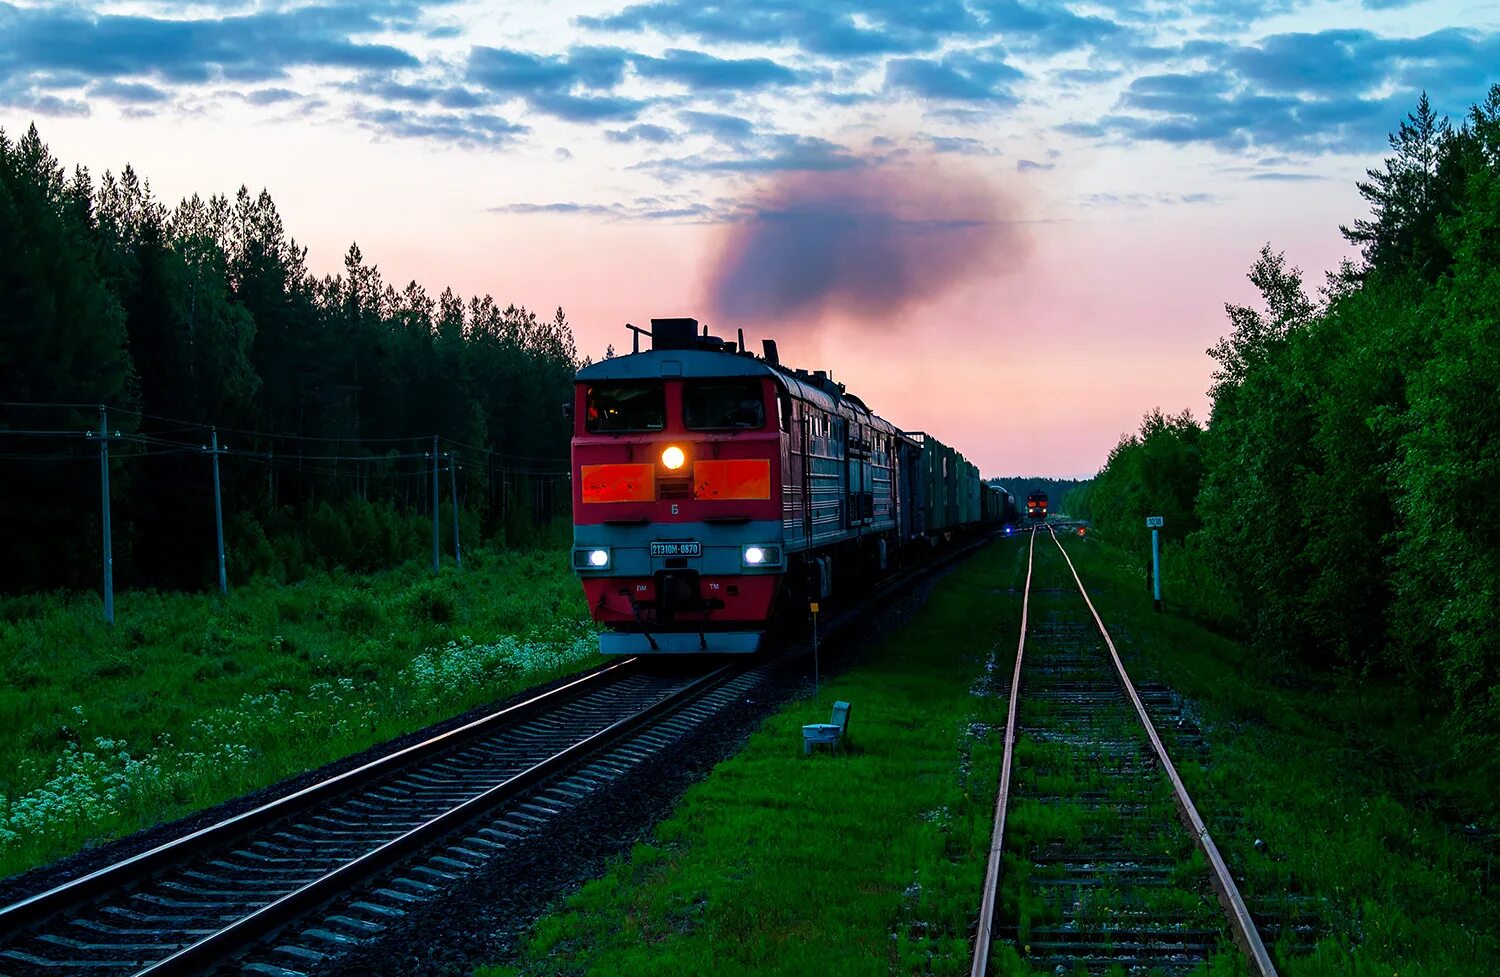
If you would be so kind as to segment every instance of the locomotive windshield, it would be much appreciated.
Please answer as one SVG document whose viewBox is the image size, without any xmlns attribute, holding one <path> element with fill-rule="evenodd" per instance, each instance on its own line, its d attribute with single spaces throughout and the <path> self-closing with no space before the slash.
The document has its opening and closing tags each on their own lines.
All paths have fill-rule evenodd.
<svg viewBox="0 0 1500 977">
<path fill-rule="evenodd" d="M 729 378 L 721 379 L 686 381 L 683 386 L 684 425 L 690 429 L 762 429 L 765 424 L 765 410 L 763 384 L 758 378 Z"/>
<path fill-rule="evenodd" d="M 589 386 L 586 392 L 586 430 L 591 433 L 629 432 L 662 430 L 665 426 L 665 400 L 662 382 L 606 382 Z"/>
</svg>

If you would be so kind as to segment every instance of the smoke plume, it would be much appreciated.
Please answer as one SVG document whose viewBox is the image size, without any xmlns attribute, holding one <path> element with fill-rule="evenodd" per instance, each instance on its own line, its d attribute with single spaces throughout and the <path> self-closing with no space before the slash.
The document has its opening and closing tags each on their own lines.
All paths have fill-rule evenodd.
<svg viewBox="0 0 1500 977">
<path fill-rule="evenodd" d="M 1025 244 L 1012 200 L 989 178 L 958 163 L 934 158 L 897 164 L 868 164 L 842 171 L 785 173 L 752 193 L 742 206 L 742 218 L 731 225 L 710 277 L 711 304 L 720 321 L 757 322 L 790 318 L 804 321 L 835 313 L 873 323 L 893 323 L 904 313 L 973 278 L 1013 272 L 1024 258 Z"/>
</svg>

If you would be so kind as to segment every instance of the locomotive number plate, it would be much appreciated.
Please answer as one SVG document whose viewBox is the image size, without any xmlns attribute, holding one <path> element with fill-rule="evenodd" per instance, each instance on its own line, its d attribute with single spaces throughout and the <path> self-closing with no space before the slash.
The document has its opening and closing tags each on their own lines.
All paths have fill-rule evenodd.
<svg viewBox="0 0 1500 977">
<path fill-rule="evenodd" d="M 675 542 L 651 542 L 649 552 L 652 557 L 696 557 L 701 556 L 701 543 L 697 541 L 679 541 Z"/>
</svg>

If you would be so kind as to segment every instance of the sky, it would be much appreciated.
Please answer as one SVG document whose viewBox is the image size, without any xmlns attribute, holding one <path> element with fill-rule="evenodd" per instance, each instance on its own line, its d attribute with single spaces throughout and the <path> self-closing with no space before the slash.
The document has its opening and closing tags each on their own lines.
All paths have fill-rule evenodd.
<svg viewBox="0 0 1500 977">
<path fill-rule="evenodd" d="M 1386 153 L 1386 137 L 1426 90 L 1438 112 L 1458 117 L 1500 79 L 1500 0 L 1105 0 L 1063 3 L 1052 0 L 593 0 L 529 4 L 423 0 L 64 3 L 0 0 L 0 127 L 14 135 L 34 121 L 57 157 L 99 173 L 132 164 L 161 199 L 268 188 L 315 274 L 337 273 L 352 241 L 388 280 L 567 312 L 584 355 L 629 347 L 624 323 L 693 315 L 725 337 L 776 338 L 783 363 L 829 371 L 891 422 L 950 442 L 989 474 L 1092 475 L 1120 436 L 1153 407 L 1208 417 L 1209 348 L 1227 328 L 1223 305 L 1255 300 L 1244 274 L 1267 243 L 1305 271 L 1312 286 L 1351 252 L 1337 230 L 1366 213 L 1354 183 Z"/>
</svg>

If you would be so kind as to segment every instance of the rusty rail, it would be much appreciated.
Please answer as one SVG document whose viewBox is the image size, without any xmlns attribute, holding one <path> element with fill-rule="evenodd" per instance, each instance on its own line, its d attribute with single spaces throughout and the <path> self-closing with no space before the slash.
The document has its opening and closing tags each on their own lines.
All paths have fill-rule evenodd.
<svg viewBox="0 0 1500 977">
<path fill-rule="evenodd" d="M 1003 857 L 1004 834 L 1016 734 L 1017 706 L 1027 627 L 1027 616 L 1036 535 L 1033 530 L 1028 550 L 1027 574 L 1022 604 L 1018 643 L 1009 694 L 1003 760 L 997 795 L 996 809 L 982 893 L 980 913 L 971 967 L 971 977 L 986 977 L 993 936 L 993 925 Z"/>
<path fill-rule="evenodd" d="M 1065 559 L 1082 596 L 1108 648 L 1122 686 L 1147 734 L 1155 755 L 1170 782 L 1180 819 L 1204 854 L 1211 872 L 1211 884 L 1228 918 L 1233 937 L 1246 956 L 1252 974 L 1256 977 L 1276 977 L 1276 971 L 1245 903 L 1207 827 L 1195 807 L 1124 667 L 1113 641 L 1082 583 L 1077 571 L 1057 536 L 1049 528 L 1049 533 Z M 1010 752 L 1010 732 L 1008 728 L 1006 760 L 1006 772 L 1008 776 Z M 1014 691 L 1011 716 L 1014 721 Z M 974 973 L 977 977 L 984 971 L 976 969 Z M 1018 676 L 1020 659 L 1018 654 L 1017 667 Z"/>
</svg>

